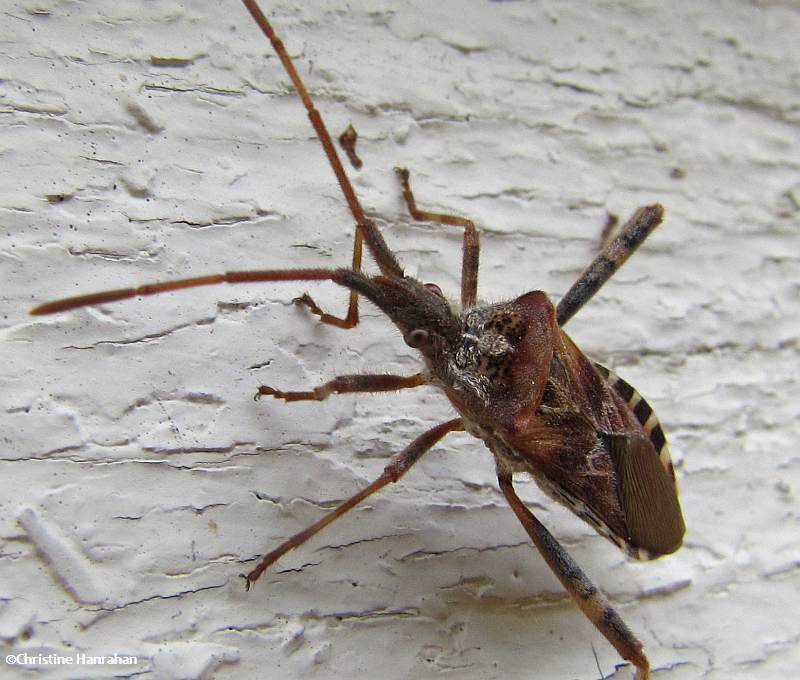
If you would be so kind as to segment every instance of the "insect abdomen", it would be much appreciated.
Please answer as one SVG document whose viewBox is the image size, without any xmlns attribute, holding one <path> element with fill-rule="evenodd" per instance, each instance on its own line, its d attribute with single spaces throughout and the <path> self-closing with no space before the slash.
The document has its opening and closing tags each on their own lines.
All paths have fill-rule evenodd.
<svg viewBox="0 0 800 680">
<path fill-rule="evenodd" d="M 649 438 L 657 454 L 662 465 L 674 482 L 675 478 L 674 469 L 663 429 L 653 409 L 636 389 L 608 368 L 594 361 L 594 366 L 612 388 L 623 398 Z"/>
</svg>

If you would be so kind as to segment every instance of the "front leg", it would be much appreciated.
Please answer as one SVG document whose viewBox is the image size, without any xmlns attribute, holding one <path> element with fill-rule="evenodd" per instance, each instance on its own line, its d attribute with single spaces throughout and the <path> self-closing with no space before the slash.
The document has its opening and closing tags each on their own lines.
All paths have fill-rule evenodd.
<svg viewBox="0 0 800 680">
<path fill-rule="evenodd" d="M 401 183 L 403 196 L 410 214 L 417 221 L 430 221 L 442 224 L 462 227 L 464 231 L 462 252 L 461 303 L 463 310 L 475 306 L 477 299 L 477 293 L 479 262 L 479 236 L 474 222 L 464 217 L 422 210 L 417 207 L 415 198 L 410 186 L 410 175 L 408 169 L 397 167 L 395 171 Z"/>
<path fill-rule="evenodd" d="M 393 391 L 419 386 L 427 383 L 424 374 L 418 373 L 410 376 L 403 376 L 388 374 L 359 374 L 338 376 L 310 391 L 282 391 L 266 385 L 261 385 L 255 397 L 257 401 L 261 396 L 267 395 L 287 401 L 315 400 L 322 401 L 332 394 Z"/>
<path fill-rule="evenodd" d="M 513 487 L 511 473 L 498 462 L 498 479 L 500 487 L 513 510 L 550 568 L 587 617 L 615 648 L 622 657 L 636 666 L 635 680 L 649 680 L 650 676 L 648 659 L 644 653 L 642 644 L 613 608 L 606 597 L 595 587 L 583 571 L 552 535 L 529 510 L 517 495 Z"/>
</svg>

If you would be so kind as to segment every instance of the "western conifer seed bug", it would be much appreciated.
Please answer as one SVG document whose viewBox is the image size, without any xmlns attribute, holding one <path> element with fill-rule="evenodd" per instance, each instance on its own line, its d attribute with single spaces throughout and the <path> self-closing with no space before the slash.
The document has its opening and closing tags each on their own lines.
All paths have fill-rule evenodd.
<svg viewBox="0 0 800 680">
<path fill-rule="evenodd" d="M 330 281 L 349 290 L 348 313 L 341 319 L 322 310 L 308 293 L 295 300 L 323 322 L 347 330 L 359 324 L 358 300 L 361 295 L 386 314 L 401 332 L 406 344 L 419 351 L 425 367 L 414 375 L 366 374 L 338 376 L 308 391 L 288 391 L 263 384 L 256 395 L 291 401 L 322 400 L 333 394 L 402 390 L 428 384 L 441 388 L 458 415 L 424 432 L 393 457 L 376 480 L 319 520 L 265 555 L 244 578 L 249 590 L 270 565 L 378 490 L 402 477 L 411 466 L 450 432 L 466 431 L 483 441 L 494 457 L 499 487 L 538 550 L 582 611 L 623 657 L 635 665 L 638 680 L 649 678 L 649 662 L 638 639 L 569 555 L 517 496 L 511 479 L 514 472 L 530 474 L 544 490 L 633 557 L 645 560 L 674 552 L 681 545 L 684 528 L 673 469 L 662 429 L 650 407 L 632 387 L 603 366 L 590 361 L 561 329 L 662 221 L 663 209 L 657 204 L 638 209 L 555 306 L 542 291 L 527 292 L 507 302 L 482 306 L 477 299 L 479 239 L 475 225 L 467 218 L 417 209 L 407 169 L 397 169 L 401 192 L 412 217 L 464 230 L 460 304 L 448 301 L 437 286 L 408 277 L 374 221 L 366 216 L 328 132 L 284 46 L 254 0 L 242 1 L 271 44 L 301 99 L 356 224 L 351 268 L 236 271 L 155 283 L 62 299 L 37 306 L 31 314 L 42 315 L 186 288 L 224 283 Z M 363 243 L 380 271 L 370 275 L 361 270 Z"/>
</svg>

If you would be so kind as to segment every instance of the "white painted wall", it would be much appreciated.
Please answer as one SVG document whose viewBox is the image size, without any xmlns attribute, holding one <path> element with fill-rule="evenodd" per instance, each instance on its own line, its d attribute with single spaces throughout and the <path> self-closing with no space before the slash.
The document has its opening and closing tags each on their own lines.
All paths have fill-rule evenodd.
<svg viewBox="0 0 800 680">
<path fill-rule="evenodd" d="M 402 480 L 284 559 L 248 595 L 238 577 L 261 554 L 378 475 L 389 454 L 451 413 L 440 395 L 424 388 L 401 395 L 335 397 L 320 405 L 252 401 L 258 383 L 298 389 L 343 372 L 417 370 L 417 359 L 373 308 L 354 332 L 322 327 L 289 303 L 304 285 L 220 287 L 34 319 L 25 313 L 36 302 L 81 292 L 228 269 L 341 265 L 349 262 L 352 222 L 299 104 L 269 47 L 237 2 L 4 2 L 0 33 L 0 273 L 3 280 L 0 395 L 0 634 L 8 651 L 138 655 L 139 666 L 48 668 L 45 677 L 272 678 L 592 678 L 612 674 L 620 659 L 563 593 L 499 495 L 489 453 L 469 437 L 453 434 Z M 793 2 L 302 3 L 266 5 L 333 131 L 355 124 L 366 168 L 352 175 L 366 208 L 386 221 L 386 234 L 410 272 L 457 295 L 460 235 L 442 228 L 409 223 L 391 167 L 410 166 L 421 205 L 471 215 L 483 232 L 482 295 L 496 301 L 538 287 L 558 298 L 592 256 L 608 211 L 625 217 L 641 204 L 660 200 L 669 212 L 664 226 L 568 328 L 582 348 L 635 384 L 659 411 L 677 464 L 688 533 L 682 551 L 656 563 L 636 564 L 526 482 L 520 487 L 536 512 L 614 601 L 645 643 L 659 679 L 792 677 L 800 663 L 800 617 L 798 279 L 800 182 L 800 8 Z M 344 310 L 342 291 L 318 284 L 307 287 L 328 307 Z M 6 666 L 3 677 L 30 676 Z"/>
</svg>

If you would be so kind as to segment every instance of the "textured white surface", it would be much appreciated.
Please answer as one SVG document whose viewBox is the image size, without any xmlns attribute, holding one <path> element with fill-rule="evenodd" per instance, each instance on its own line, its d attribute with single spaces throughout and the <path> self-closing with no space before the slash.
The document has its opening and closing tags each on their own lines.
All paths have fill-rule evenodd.
<svg viewBox="0 0 800 680">
<path fill-rule="evenodd" d="M 443 397 L 427 388 L 401 394 L 331 398 L 321 406 L 252 400 L 258 383 L 300 389 L 342 372 L 417 370 L 417 360 L 373 308 L 353 332 L 323 327 L 289 303 L 302 285 L 217 287 L 37 319 L 25 316 L 31 304 L 69 294 L 228 269 L 340 265 L 349 262 L 352 222 L 297 99 L 263 38 L 238 3 L 73 1 L 5 2 L 0 25 L 0 261 L 3 286 L 0 470 L 0 633 L 7 651 L 138 655 L 140 665 L 47 669 L 47 677 L 166 677 L 596 678 L 613 672 L 619 658 L 565 596 L 498 493 L 490 454 L 467 436 L 451 435 L 402 480 L 281 561 L 247 594 L 237 576 L 265 551 L 377 476 L 390 453 L 450 414 Z M 656 563 L 636 564 L 525 482 L 521 492 L 642 637 L 660 679 L 793 677 L 800 662 L 799 424 L 800 8 L 793 2 L 388 3 L 265 4 L 333 132 L 355 124 L 366 168 L 352 175 L 367 210 L 386 219 L 387 237 L 411 273 L 457 294 L 460 234 L 410 222 L 401 203 L 391 166 L 410 166 L 421 206 L 471 215 L 482 230 L 481 294 L 494 301 L 540 287 L 558 298 L 592 256 L 608 211 L 625 217 L 639 205 L 659 200 L 667 207 L 667 222 L 568 328 L 580 347 L 634 384 L 658 410 L 677 464 L 688 533 L 682 551 Z M 321 303 L 342 311 L 344 293 L 321 284 L 310 288 Z"/>
</svg>

